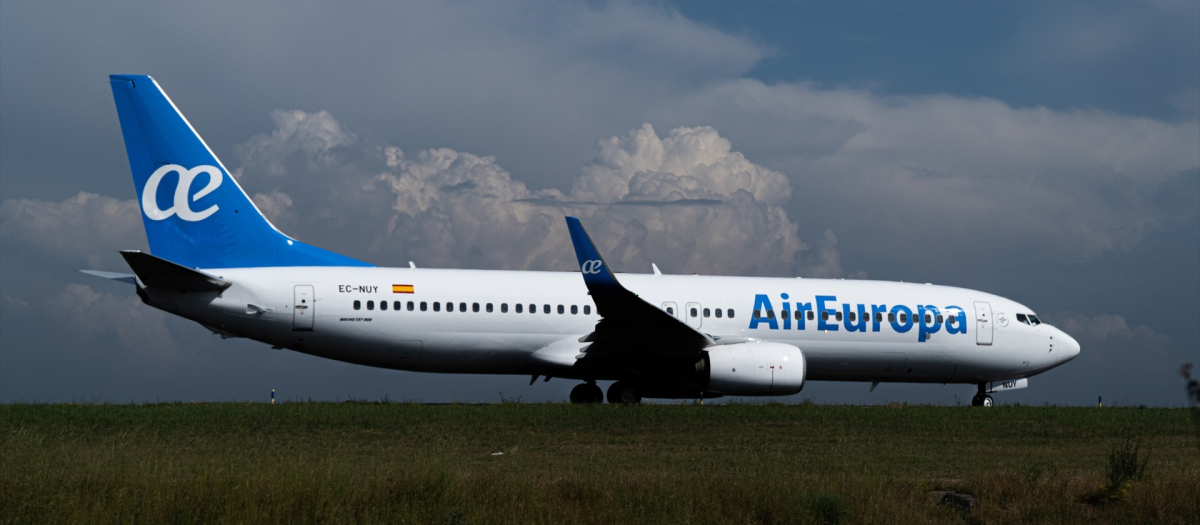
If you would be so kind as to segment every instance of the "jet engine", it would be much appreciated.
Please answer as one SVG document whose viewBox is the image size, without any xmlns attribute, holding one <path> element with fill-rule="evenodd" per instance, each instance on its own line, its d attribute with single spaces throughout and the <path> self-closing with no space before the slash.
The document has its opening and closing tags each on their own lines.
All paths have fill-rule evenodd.
<svg viewBox="0 0 1200 525">
<path fill-rule="evenodd" d="M 705 390 L 731 395 L 758 396 L 779 396 L 796 394 L 802 390 L 806 374 L 806 362 L 802 352 L 798 347 L 786 344 L 767 342 L 751 342 L 715 346 L 706 351 L 702 361 L 707 373 L 707 385 Z"/>
</svg>

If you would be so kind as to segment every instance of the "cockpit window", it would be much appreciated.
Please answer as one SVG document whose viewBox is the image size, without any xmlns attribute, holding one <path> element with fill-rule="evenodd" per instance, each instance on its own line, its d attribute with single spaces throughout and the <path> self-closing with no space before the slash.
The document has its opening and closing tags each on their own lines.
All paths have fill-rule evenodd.
<svg viewBox="0 0 1200 525">
<path fill-rule="evenodd" d="M 1017 321 L 1022 323 L 1029 324 L 1031 323 L 1029 321 L 1025 314 L 1019 313 L 1016 316 Z"/>
<path fill-rule="evenodd" d="M 1029 313 L 1028 318 L 1032 325 L 1035 326 L 1041 324 L 1041 322 L 1036 315 L 1030 314 Z"/>
</svg>

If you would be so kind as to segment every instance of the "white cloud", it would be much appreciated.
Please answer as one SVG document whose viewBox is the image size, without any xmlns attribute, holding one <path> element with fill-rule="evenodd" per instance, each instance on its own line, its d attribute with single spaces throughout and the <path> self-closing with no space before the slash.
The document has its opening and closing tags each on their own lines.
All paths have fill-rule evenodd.
<svg viewBox="0 0 1200 525">
<path fill-rule="evenodd" d="M 0 239 L 24 250 L 30 250 L 40 259 L 71 264 L 86 264 L 92 267 L 99 267 L 113 260 L 116 250 L 143 248 L 146 244 L 139 207 L 134 199 L 122 200 L 81 191 L 74 196 L 58 202 L 33 199 L 7 199 L 0 203 Z"/>
<path fill-rule="evenodd" d="M 382 265 L 414 259 L 426 266 L 528 269 L 570 269 L 575 265 L 562 216 L 581 216 L 611 263 L 624 270 L 645 271 L 653 261 L 669 271 L 731 274 L 843 276 L 832 232 L 813 251 L 798 238 L 796 225 L 783 209 L 792 187 L 785 175 L 749 161 L 712 127 L 679 127 L 660 137 L 648 123 L 624 136 L 602 140 L 567 194 L 554 189 L 532 190 L 498 165 L 495 159 L 445 148 L 423 150 L 408 156 L 401 149 L 358 139 L 308 151 L 289 143 L 305 141 L 304 137 L 281 131 L 253 138 L 241 150 L 246 184 L 277 183 L 286 174 L 288 193 L 257 196 L 268 216 L 299 216 L 298 232 L 321 232 L 318 237 L 344 237 L 351 228 Z M 292 128 L 340 129 L 327 113 L 282 112 L 301 119 L 277 123 Z M 329 227 L 331 216 L 354 217 L 335 227 Z M 288 156 L 301 151 L 303 155 L 281 163 L 279 155 Z M 313 213 L 294 214 L 298 206 Z"/>
<path fill-rule="evenodd" d="M 936 95 L 897 97 L 846 89 L 822 89 L 806 84 L 767 85 L 750 79 L 723 83 L 682 102 L 678 107 L 661 110 L 663 119 L 674 120 L 708 109 L 713 122 L 758 160 L 791 176 L 795 197 L 788 208 L 795 219 L 835 228 L 842 236 L 873 247 L 873 251 L 897 254 L 897 263 L 928 262 L 984 253 L 1007 265 L 1031 254 L 1062 261 L 1087 260 L 1109 251 L 1133 249 L 1165 213 L 1154 201 L 1163 186 L 1200 167 L 1200 125 L 1195 121 L 1170 122 L 1091 111 L 1057 111 L 1039 107 L 1015 108 L 997 100 Z"/>
</svg>

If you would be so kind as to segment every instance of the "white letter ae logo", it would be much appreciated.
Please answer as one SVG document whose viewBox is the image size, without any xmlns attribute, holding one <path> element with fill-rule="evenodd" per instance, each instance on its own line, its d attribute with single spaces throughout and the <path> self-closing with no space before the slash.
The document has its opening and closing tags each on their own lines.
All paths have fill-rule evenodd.
<svg viewBox="0 0 1200 525">
<path fill-rule="evenodd" d="M 215 166 L 205 165 L 195 167 L 190 170 L 174 163 L 159 168 L 150 176 L 142 191 L 142 207 L 146 216 L 153 220 L 163 220 L 177 214 L 180 219 L 191 222 L 200 221 L 210 216 L 219 209 L 215 204 L 204 210 L 197 212 L 192 210 L 189 204 L 189 195 L 192 183 L 199 174 L 206 173 L 210 176 L 206 186 L 192 196 L 190 200 L 195 201 L 207 195 L 219 187 L 223 181 L 222 171 Z M 173 204 L 165 210 L 159 208 L 157 201 L 158 186 L 165 175 L 172 172 L 179 173 L 179 179 L 174 195 Z"/>
<path fill-rule="evenodd" d="M 603 264 L 601 260 L 590 260 L 584 262 L 581 267 L 582 273 L 585 274 L 597 274 L 601 271 Z"/>
</svg>

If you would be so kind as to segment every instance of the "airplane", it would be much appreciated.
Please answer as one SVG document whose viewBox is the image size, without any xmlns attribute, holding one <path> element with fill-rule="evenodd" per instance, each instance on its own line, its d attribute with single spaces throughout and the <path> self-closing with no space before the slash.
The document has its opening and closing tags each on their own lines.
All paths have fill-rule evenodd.
<svg viewBox="0 0 1200 525">
<path fill-rule="evenodd" d="M 379 267 L 305 243 L 280 232 L 261 212 L 152 77 L 140 75 L 109 76 L 150 250 L 120 252 L 134 274 L 81 270 L 88 274 L 133 284 L 144 304 L 198 323 L 220 336 L 249 338 L 282 349 L 368 366 L 410 371 L 465 374 L 504 374 L 580 381 L 568 395 L 571 403 L 639 403 L 643 399 L 710 399 L 725 396 L 787 396 L 799 393 L 808 381 L 870 382 L 872 391 L 884 382 L 974 384 L 973 406 L 993 406 L 993 393 L 1027 387 L 1028 378 L 1068 362 L 1081 351 L 1070 335 L 1042 321 L 1029 307 L 993 294 L 958 287 L 883 281 L 676 275 L 618 273 L 607 264 L 577 218 L 565 217 L 580 270 L 567 272 L 475 270 Z M 599 381 L 612 381 L 605 396 Z"/>
</svg>

